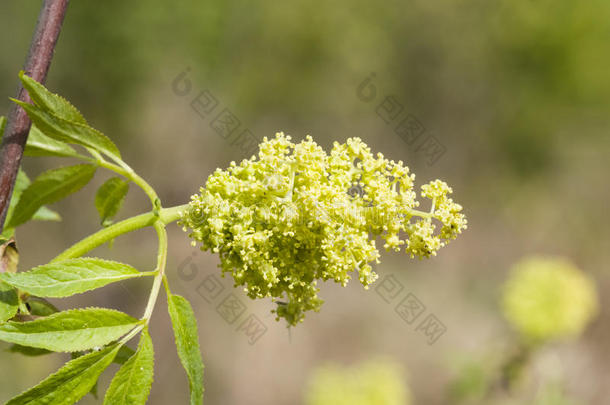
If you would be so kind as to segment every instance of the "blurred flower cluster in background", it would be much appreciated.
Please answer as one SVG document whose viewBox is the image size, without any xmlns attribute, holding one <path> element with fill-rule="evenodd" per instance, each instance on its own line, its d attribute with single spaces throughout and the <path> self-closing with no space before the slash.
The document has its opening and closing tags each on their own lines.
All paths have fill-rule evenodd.
<svg viewBox="0 0 610 405">
<path fill-rule="evenodd" d="M 135 2 L 107 0 L 101 8 L 96 2 L 71 2 L 46 85 L 79 106 L 90 122 L 117 142 L 126 160 L 154 186 L 167 206 L 186 203 L 214 170 L 251 156 L 253 143 L 283 130 L 299 143 L 309 134 L 325 150 L 356 136 L 388 159 L 401 160 L 416 174 L 420 185 L 439 178 L 450 184 L 468 219 L 468 231 L 429 260 L 405 260 L 404 254 L 382 252 L 382 263 L 372 267 L 379 276 L 395 275 L 403 288 L 390 303 L 354 282 L 344 289 L 331 283 L 320 284 L 325 306 L 293 329 L 275 321 L 272 302 L 252 301 L 228 279 L 220 279 L 219 258 L 191 247 L 187 236 L 177 225 L 170 230 L 169 275 L 177 292 L 192 301 L 200 325 L 207 405 L 340 404 L 338 396 L 352 404 L 605 404 L 610 396 L 610 316 L 606 291 L 610 288 L 610 237 L 608 233 L 608 156 L 610 152 L 610 53 L 606 52 L 610 27 L 609 1 L 548 0 L 393 1 L 378 3 L 359 0 L 272 2 L 219 1 Z M 26 224 L 17 235 L 22 270 L 41 264 L 70 244 L 100 227 L 92 195 L 105 178 L 98 176 L 85 190 L 52 207 L 63 215 L 63 222 Z M 0 54 L 0 109 L 8 111 L 41 2 L 3 1 L 0 5 Z M 158 358 L 150 404 L 187 403 L 188 386 L 180 373 L 166 314 L 158 310 L 150 327 Z M 0 370 L 0 399 L 8 398 L 39 381 L 66 360 L 58 354 L 24 359 L 6 351 L 0 346 L 0 362 L 11 365 Z M 114 306 L 130 313 L 139 313 L 149 286 L 129 282 L 65 300 L 62 305 Z M 117 239 L 111 256 L 145 271 L 154 268 L 148 254 L 156 239 L 152 231 Z M 424 315 L 409 323 L 395 312 L 399 299 L 412 293 L 447 329 L 432 345 L 420 335 Z M 125 216 L 143 211 L 147 197 L 132 192 L 125 204 Z M 59 163 L 52 158 L 23 161 L 31 176 Z M 259 328 L 255 339 L 247 327 L 254 318 Z M 100 257 L 110 256 L 108 245 L 95 250 Z M 99 403 L 90 395 L 82 403 Z"/>
</svg>

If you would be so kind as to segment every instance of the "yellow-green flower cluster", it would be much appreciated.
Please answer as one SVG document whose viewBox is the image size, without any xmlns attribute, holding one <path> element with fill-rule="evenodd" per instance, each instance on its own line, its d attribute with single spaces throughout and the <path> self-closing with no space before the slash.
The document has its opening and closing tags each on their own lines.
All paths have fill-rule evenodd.
<svg viewBox="0 0 610 405">
<path fill-rule="evenodd" d="M 307 388 L 305 400 L 306 405 L 407 405 L 411 403 L 410 393 L 406 383 L 406 375 L 400 364 L 389 360 L 375 359 L 350 367 L 343 367 L 332 363 L 319 367 L 312 375 Z"/>
<path fill-rule="evenodd" d="M 561 258 L 541 257 L 534 256 L 523 259 L 514 265 L 504 289 L 503 307 L 506 318 L 522 335 L 527 341 L 541 342 L 557 338 L 565 338 L 578 336 L 597 313 L 598 305 L 597 295 L 593 281 L 567 260 Z"/>
<path fill-rule="evenodd" d="M 317 281 L 333 280 L 345 286 L 353 270 L 357 272 L 359 281 L 366 287 L 378 277 L 370 265 L 380 257 L 375 240 L 378 235 L 385 241 L 384 248 L 399 251 L 402 247 L 413 257 L 429 257 L 466 228 L 466 221 L 459 204 L 454 203 L 448 196 L 452 191 L 444 182 L 437 180 L 422 187 L 422 195 L 431 200 L 431 209 L 425 212 L 416 210 L 419 205 L 414 188 L 414 176 L 403 163 L 386 159 L 380 154 L 374 155 L 359 138 L 350 138 L 343 144 L 335 143 L 329 155 L 309 137 L 297 144 L 281 132 L 273 139 L 264 139 L 256 156 L 237 164 L 233 161 L 227 170 L 216 169 L 198 195 L 193 196 L 188 210 L 182 215 L 182 224 L 192 230 L 190 234 L 194 241 L 202 243 L 201 249 L 219 253 L 223 272 L 232 275 L 237 286 L 243 286 L 251 298 L 271 297 L 278 302 L 276 313 L 293 325 L 302 320 L 306 311 L 319 309 L 322 301 L 318 296 Z"/>
</svg>

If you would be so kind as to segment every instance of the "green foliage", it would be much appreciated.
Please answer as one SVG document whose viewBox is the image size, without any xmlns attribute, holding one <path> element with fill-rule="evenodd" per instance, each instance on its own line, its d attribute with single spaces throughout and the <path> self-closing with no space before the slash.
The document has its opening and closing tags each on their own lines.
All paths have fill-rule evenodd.
<svg viewBox="0 0 610 405">
<path fill-rule="evenodd" d="M 66 120 L 86 125 L 87 123 L 83 116 L 75 107 L 62 97 L 51 92 L 38 82 L 26 75 L 24 71 L 20 71 L 19 77 L 24 87 L 28 92 L 34 103 L 45 110 L 52 112 L 59 117 Z"/>
<path fill-rule="evenodd" d="M 23 192 L 31 185 L 31 182 L 25 171 L 19 170 L 15 184 L 11 201 L 11 205 L 9 208 L 9 214 L 7 214 L 7 223 L 10 216 L 8 215 L 13 213 L 12 212 L 19 201 Z M 35 212 L 31 218 L 33 220 L 38 220 L 57 221 L 62 220 L 60 216 L 57 212 L 50 210 L 47 206 L 42 206 Z"/>
<path fill-rule="evenodd" d="M 138 405 L 145 404 L 148 397 L 153 380 L 154 358 L 154 352 L 151 337 L 145 328 L 141 335 L 139 346 L 136 353 L 128 359 L 117 373 L 111 383 L 106 393 L 104 401 L 104 405 L 118 405 L 129 404 Z"/>
<path fill-rule="evenodd" d="M 13 287 L 1 281 L 0 282 L 0 324 L 10 319 L 16 315 L 19 306 L 19 302 L 17 292 Z M 0 273 L 0 275 L 9 274 L 7 273 Z"/>
<path fill-rule="evenodd" d="M 25 302 L 30 314 L 36 316 L 48 316 L 60 311 L 55 307 L 55 306 L 46 300 L 42 298 L 36 297 L 29 297 Z"/>
<path fill-rule="evenodd" d="M 128 192 L 129 186 L 128 182 L 119 177 L 113 177 L 106 181 L 97 191 L 95 199 L 95 205 L 100 216 L 102 225 L 106 226 L 110 224 L 112 219 L 120 209 L 124 200 L 124 199 Z"/>
<path fill-rule="evenodd" d="M 4 132 L 6 124 L 7 119 L 3 116 L 0 116 L 0 139 L 2 139 Z"/>
<path fill-rule="evenodd" d="M 358 270 L 360 280 L 366 287 L 377 278 L 369 264 L 380 256 L 370 235 L 385 238 L 385 249 L 400 250 L 402 245 L 411 256 L 429 257 L 467 227 L 461 206 L 448 197 L 452 189 L 439 180 L 423 185 L 421 195 L 431 201 L 430 211 L 418 211 L 413 176 L 403 164 L 374 155 L 357 137 L 336 145 L 328 156 L 311 138 L 295 146 L 282 134 L 261 144 L 260 159 L 253 158 L 211 176 L 201 194 L 188 205 L 164 209 L 154 189 L 122 160 L 114 142 L 90 126 L 74 106 L 23 74 L 19 75 L 35 104 L 13 100 L 24 109 L 34 124 L 27 154 L 34 156 L 47 155 L 79 159 L 86 163 L 46 171 L 30 183 L 24 172 L 19 175 L 7 227 L 11 230 L 31 219 L 56 219 L 46 207 L 86 186 L 100 167 L 118 174 L 100 186 L 94 202 L 104 228 L 66 249 L 55 260 L 25 272 L 16 272 L 16 262 L 10 264 L 11 272 L 0 274 L 0 303 L 0 339 L 13 344 L 11 351 L 31 356 L 55 352 L 71 352 L 74 359 L 39 385 L 11 400 L 8 404 L 73 404 L 88 392 L 97 395 L 97 379 L 112 361 L 122 364 L 106 393 L 104 404 L 145 404 L 153 382 L 154 352 L 148 327 L 162 283 L 164 284 L 178 355 L 189 381 L 191 405 L 203 404 L 203 369 L 196 317 L 187 299 L 171 293 L 165 273 L 168 247 L 166 224 L 180 219 L 193 229 L 193 238 L 221 255 L 224 271 L 231 271 L 238 285 L 247 285 L 251 298 L 270 296 L 277 298 L 287 295 L 289 302 L 276 311 L 293 325 L 302 320 L 304 310 L 319 308 L 316 281 L 332 279 L 345 285 L 352 270 Z M 139 319 L 115 310 L 100 308 L 73 309 L 60 312 L 42 297 L 60 298 L 93 290 L 114 282 L 148 275 L 155 276 L 143 317 Z M 123 263 L 80 256 L 124 233 L 152 225 L 160 240 L 155 271 L 141 272 Z M 112 224 L 131 183 L 137 184 L 152 202 L 150 212 Z M 371 375 L 380 375 L 391 398 L 367 391 L 366 396 L 390 405 L 403 394 L 388 368 L 371 366 Z M 123 345 L 142 331 L 137 352 Z M 91 156 L 83 156 L 67 143 L 79 145 Z M 359 186 L 363 194 L 351 195 L 348 189 Z"/>
<path fill-rule="evenodd" d="M 58 352 L 70 352 L 81 351 L 103 346 L 121 337 L 142 323 L 126 314 L 114 310 L 98 308 L 88 308 L 64 311 L 28 322 L 22 322 L 10 321 L 0 326 L 0 339 L 9 342 L 27 346 L 45 349 Z"/>
<path fill-rule="evenodd" d="M 102 287 L 111 283 L 131 278 L 152 275 L 154 273 L 143 273 L 128 265 L 117 262 L 93 258 L 77 258 L 43 265 L 26 272 L 0 274 L 0 280 L 30 294 L 42 297 L 65 297 Z"/>
<path fill-rule="evenodd" d="M 48 156 L 71 157 L 77 156 L 77 152 L 71 147 L 65 143 L 54 139 L 45 135 L 34 125 L 32 125 L 28 137 L 24 154 L 26 156 Z"/>
<path fill-rule="evenodd" d="M 31 181 L 24 171 L 20 169 L 17 175 L 12 196 L 7 213 L 5 229 L 2 236 L 8 237 L 12 236 L 14 230 L 10 225 L 11 219 L 16 206 L 18 203 L 24 190 L 28 188 L 31 184 Z M 44 206 L 41 206 L 31 217 L 32 220 L 44 220 L 57 221 L 61 220 L 60 215 Z"/>
<path fill-rule="evenodd" d="M 9 401 L 6 405 L 47 405 L 51 404 L 64 405 L 69 405 L 74 403 L 87 394 L 95 385 L 100 374 L 111 364 L 121 345 L 113 345 L 99 351 L 95 351 L 70 361 L 64 365 L 61 369 L 44 380 L 39 384 Z"/>
<path fill-rule="evenodd" d="M 121 346 L 121 347 L 114 360 L 115 363 L 122 365 L 126 363 L 135 353 L 135 351 L 128 346 L 125 345 Z"/>
<path fill-rule="evenodd" d="M 14 344 L 7 350 L 13 353 L 18 353 L 22 355 L 30 357 L 34 357 L 49 354 L 53 352 L 45 349 L 36 348 Z"/>
<path fill-rule="evenodd" d="M 190 405 L 201 405 L 203 402 L 203 365 L 200 352 L 196 319 L 191 306 L 187 300 L 181 296 L 170 294 L 168 297 L 168 308 L 174 332 L 177 350 L 181 362 L 188 376 L 191 395 Z"/>
<path fill-rule="evenodd" d="M 88 164 L 79 164 L 79 165 L 64 167 L 47 171 L 38 176 L 23 192 L 15 208 L 15 211 L 7 223 L 7 228 L 13 228 L 29 220 L 43 205 L 54 203 L 84 187 L 92 178 L 96 170 L 96 166 Z"/>
<path fill-rule="evenodd" d="M 115 144 L 102 133 L 87 125 L 65 120 L 42 108 L 16 100 L 12 100 L 25 110 L 32 121 L 44 134 L 59 141 L 76 144 L 91 148 L 114 158 L 120 158 L 120 154 Z"/>
<path fill-rule="evenodd" d="M 97 378 L 112 361 L 122 365 L 108 389 L 104 404 L 144 404 L 148 397 L 153 379 L 154 352 L 147 328 L 162 281 L 167 255 L 166 224 L 179 218 L 180 207 L 163 209 L 154 190 L 123 161 L 114 143 L 87 124 L 80 112 L 63 98 L 50 92 L 43 86 L 21 73 L 20 77 L 35 105 L 14 101 L 25 109 L 33 123 L 26 148 L 28 156 L 54 156 L 80 159 L 87 163 L 45 171 L 32 182 L 23 171 L 19 172 L 9 210 L 5 235 L 12 236 L 15 228 L 31 219 L 57 220 L 59 216 L 44 206 L 58 201 L 83 187 L 92 179 L 98 167 L 106 168 L 121 176 L 109 179 L 97 191 L 95 202 L 104 229 L 78 243 L 59 256 L 63 257 L 25 272 L 17 272 L 16 250 L 12 241 L 3 239 L 3 255 L 0 273 L 0 339 L 13 344 L 9 351 L 27 356 L 38 356 L 54 352 L 71 352 L 73 360 L 37 386 L 11 400 L 8 404 L 73 404 L 88 392 L 97 397 Z M 93 290 L 114 282 L 151 275 L 155 278 L 144 316 L 139 320 L 116 310 L 99 308 L 76 309 L 59 312 L 55 306 L 41 297 L 61 298 Z M 79 258 L 83 254 L 121 234 L 152 224 L 160 235 L 157 268 L 153 271 L 141 272 L 126 264 L 94 258 Z M 172 319 L 176 333 L 178 352 L 188 374 L 193 404 L 201 404 L 203 393 L 203 367 L 198 342 L 196 322 L 191 306 L 181 297 L 171 295 L 166 284 Z M 137 184 L 149 197 L 152 203 L 150 220 L 140 221 L 140 216 L 111 225 L 128 191 L 130 182 Z M 137 353 L 124 344 L 143 330 Z M 92 157 L 83 156 L 66 143 L 81 145 Z M 114 162 L 107 162 L 102 154 L 107 156 Z"/>
</svg>

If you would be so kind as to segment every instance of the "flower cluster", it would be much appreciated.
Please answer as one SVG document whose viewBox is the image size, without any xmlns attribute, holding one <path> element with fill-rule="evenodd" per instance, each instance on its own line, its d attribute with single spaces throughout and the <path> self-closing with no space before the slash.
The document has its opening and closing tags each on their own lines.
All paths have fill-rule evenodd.
<svg viewBox="0 0 610 405">
<path fill-rule="evenodd" d="M 357 271 L 359 281 L 366 287 L 378 278 L 370 265 L 380 258 L 375 239 L 378 235 L 385 241 L 384 248 L 398 251 L 403 248 L 413 257 L 429 257 L 467 227 L 461 206 L 448 197 L 452 190 L 443 182 L 436 180 L 422 187 L 422 196 L 431 200 L 430 211 L 419 211 L 414 188 L 414 176 L 402 162 L 389 160 L 380 154 L 374 155 L 359 138 L 351 138 L 342 144 L 335 142 L 329 155 L 309 137 L 297 144 L 281 132 L 273 139 L 264 139 L 256 156 L 237 164 L 233 161 L 227 170 L 216 169 L 198 195 L 194 195 L 181 220 L 183 227 L 192 229 L 190 235 L 202 248 L 219 254 L 223 273 L 231 273 L 237 286 L 244 286 L 249 298 L 272 297 L 278 304 L 276 314 L 293 326 L 302 320 L 306 311 L 319 309 L 322 301 L 318 296 L 317 281 L 333 280 L 345 286 L 353 271 Z"/>
<path fill-rule="evenodd" d="M 561 258 L 534 257 L 526 258 L 514 265 L 510 277 L 505 286 L 503 304 L 505 316 L 527 341 L 541 342 L 556 338 L 578 336 L 596 314 L 598 306 L 597 294 L 593 282 L 583 273 L 571 263 Z"/>
</svg>

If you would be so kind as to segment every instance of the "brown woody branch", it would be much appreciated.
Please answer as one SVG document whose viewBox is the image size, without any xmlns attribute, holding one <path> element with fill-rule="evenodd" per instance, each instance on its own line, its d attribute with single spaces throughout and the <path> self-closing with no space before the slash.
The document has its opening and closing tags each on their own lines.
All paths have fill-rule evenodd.
<svg viewBox="0 0 610 405">
<path fill-rule="evenodd" d="M 39 82 L 44 83 L 47 75 L 69 1 L 70 0 L 44 0 L 39 16 L 28 54 L 24 66 L 26 74 Z M 5 132 L 0 149 L 0 233 L 3 228 L 16 177 L 21 161 L 31 123 L 24 110 L 14 104 L 8 116 Z M 17 98 L 25 102 L 31 102 L 30 97 L 20 84 Z"/>
</svg>

